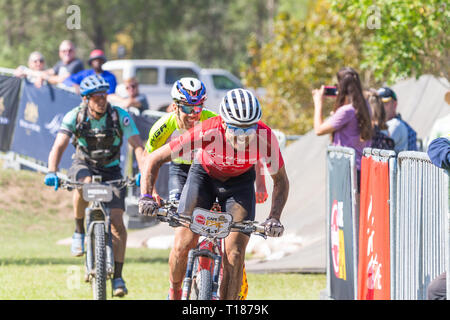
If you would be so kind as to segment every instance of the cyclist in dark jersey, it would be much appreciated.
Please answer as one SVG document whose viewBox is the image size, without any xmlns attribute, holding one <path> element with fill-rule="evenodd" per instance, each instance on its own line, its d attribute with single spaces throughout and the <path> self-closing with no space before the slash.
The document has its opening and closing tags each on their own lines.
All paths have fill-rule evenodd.
<svg viewBox="0 0 450 320">
<path fill-rule="evenodd" d="M 264 223 L 267 235 L 277 237 L 282 235 L 284 228 L 280 222 L 280 217 L 288 196 L 289 184 L 277 139 L 269 127 L 260 121 L 261 109 L 258 101 L 252 93 L 243 89 L 235 89 L 228 92 L 222 101 L 219 116 L 203 121 L 176 139 L 146 157 L 141 186 L 141 196 L 139 202 L 139 213 L 146 215 L 155 215 L 159 205 L 151 196 L 154 183 L 161 165 L 170 160 L 191 153 L 196 150 L 186 183 L 181 195 L 178 213 L 190 216 L 196 206 L 209 210 L 217 197 L 223 211 L 231 213 L 234 221 L 255 220 L 255 165 L 259 160 L 265 163 L 274 182 L 272 206 L 268 218 Z M 250 235 L 239 232 L 233 232 L 225 239 L 224 270 L 220 295 L 222 299 L 237 299 L 242 279 L 245 251 Z M 171 287 L 175 290 L 180 290 L 187 261 L 187 253 L 198 243 L 198 236 L 185 228 L 176 228 L 175 243 L 169 258 Z"/>
<path fill-rule="evenodd" d="M 122 175 L 120 165 L 120 149 L 122 142 L 128 143 L 133 147 L 140 169 L 142 166 L 144 154 L 142 139 L 140 139 L 139 132 L 133 120 L 126 111 L 107 102 L 107 92 L 110 85 L 99 75 L 92 75 L 83 79 L 80 85 L 80 92 L 83 98 L 83 103 L 66 114 L 60 128 L 49 156 L 48 171 L 44 181 L 46 185 L 58 187 L 58 178 L 56 174 L 60 160 L 72 137 L 76 150 L 73 163 L 68 172 L 69 179 L 89 183 L 93 175 L 102 175 L 102 181 L 121 179 Z M 120 195 L 114 194 L 112 201 L 105 205 L 111 209 L 111 227 L 114 258 L 115 262 L 112 283 L 114 296 L 124 296 L 128 291 L 122 276 L 122 271 L 125 255 L 127 233 L 123 220 L 125 189 L 121 190 Z M 85 230 L 84 224 L 85 210 L 89 203 L 83 199 L 81 190 L 75 190 L 73 197 L 75 224 L 75 231 L 73 235 L 71 251 L 74 256 L 82 256 L 85 250 L 84 246 Z"/>
</svg>

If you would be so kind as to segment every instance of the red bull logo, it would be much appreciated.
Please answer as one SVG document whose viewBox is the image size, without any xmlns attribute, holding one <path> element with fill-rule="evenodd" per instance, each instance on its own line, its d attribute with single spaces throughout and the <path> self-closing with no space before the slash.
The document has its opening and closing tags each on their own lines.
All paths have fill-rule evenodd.
<svg viewBox="0 0 450 320">
<path fill-rule="evenodd" d="M 339 202 L 336 200 L 334 200 L 331 210 L 331 236 L 330 234 L 331 241 L 331 245 L 332 261 L 334 273 L 337 278 L 341 279 L 346 280 L 346 271 L 345 254 L 344 233 L 343 229 L 344 225 L 343 220 L 343 202 Z"/>
</svg>

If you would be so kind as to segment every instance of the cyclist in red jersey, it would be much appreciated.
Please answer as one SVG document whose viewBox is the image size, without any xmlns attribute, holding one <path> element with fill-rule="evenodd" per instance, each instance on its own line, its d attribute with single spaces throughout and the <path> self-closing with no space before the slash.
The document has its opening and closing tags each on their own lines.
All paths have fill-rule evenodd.
<svg viewBox="0 0 450 320">
<path fill-rule="evenodd" d="M 179 157 L 194 158 L 179 204 L 178 213 L 190 216 L 195 208 L 200 207 L 209 210 L 217 197 L 223 211 L 231 213 L 234 221 L 255 220 L 255 193 L 254 189 L 255 173 L 255 164 L 259 161 L 264 161 L 274 182 L 272 206 L 268 218 L 264 223 L 267 235 L 277 237 L 282 235 L 284 228 L 280 222 L 280 217 L 288 196 L 289 184 L 282 155 L 276 138 L 269 127 L 261 121 L 261 110 L 258 100 L 250 91 L 242 89 L 233 89 L 226 94 L 220 106 L 220 116 L 211 118 L 200 123 L 176 139 L 152 153 L 146 159 L 141 184 L 141 196 L 139 202 L 139 213 L 146 215 L 155 215 L 158 208 L 157 202 L 151 197 L 152 189 L 160 167 L 163 163 Z M 225 240 L 223 267 L 224 272 L 220 292 L 221 299 L 237 299 L 240 290 L 245 256 L 245 251 L 250 236 L 241 232 L 232 232 Z M 198 236 L 186 228 L 177 228 L 175 232 L 175 242 L 169 258 L 170 282 L 174 294 L 171 298 L 181 298 L 181 287 L 186 267 L 188 252 L 198 243 Z"/>
</svg>

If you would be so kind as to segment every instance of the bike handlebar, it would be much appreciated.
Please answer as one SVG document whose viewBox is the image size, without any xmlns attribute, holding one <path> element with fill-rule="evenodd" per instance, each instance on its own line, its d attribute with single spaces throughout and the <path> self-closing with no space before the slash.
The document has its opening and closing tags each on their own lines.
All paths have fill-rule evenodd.
<svg viewBox="0 0 450 320">
<path fill-rule="evenodd" d="M 173 226 L 183 226 L 188 227 L 192 222 L 192 216 L 185 215 L 181 215 L 176 212 L 176 205 L 173 201 L 172 203 L 164 204 L 157 212 L 157 217 L 160 221 L 169 222 L 169 224 L 174 223 Z M 246 220 L 238 222 L 232 222 L 230 229 L 232 231 L 241 231 L 254 234 L 259 235 L 265 238 L 267 237 L 264 225 L 260 225 L 257 221 Z"/>
<path fill-rule="evenodd" d="M 120 179 L 98 182 L 83 182 L 67 180 L 67 179 L 58 178 L 58 181 L 60 185 L 60 187 L 69 190 L 69 191 L 73 189 L 82 189 L 84 185 L 101 184 L 105 184 L 113 186 L 116 188 L 121 189 L 125 187 L 133 186 L 136 182 L 136 178 L 133 178 L 127 177 L 125 178 Z"/>
</svg>

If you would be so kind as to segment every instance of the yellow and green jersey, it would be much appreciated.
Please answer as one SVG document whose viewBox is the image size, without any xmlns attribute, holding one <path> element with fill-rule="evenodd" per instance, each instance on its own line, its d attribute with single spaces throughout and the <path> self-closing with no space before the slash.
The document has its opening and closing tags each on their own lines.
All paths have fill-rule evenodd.
<svg viewBox="0 0 450 320">
<path fill-rule="evenodd" d="M 176 114 L 172 112 L 162 117 L 154 124 L 150 130 L 148 139 L 145 146 L 145 150 L 150 153 L 159 148 L 171 140 L 172 136 L 177 137 L 181 134 L 176 118 Z M 218 115 L 212 111 L 205 109 L 203 109 L 201 113 L 199 122 L 211 118 Z M 179 158 L 173 160 L 174 163 L 185 164 L 191 164 L 193 161 Z"/>
</svg>

